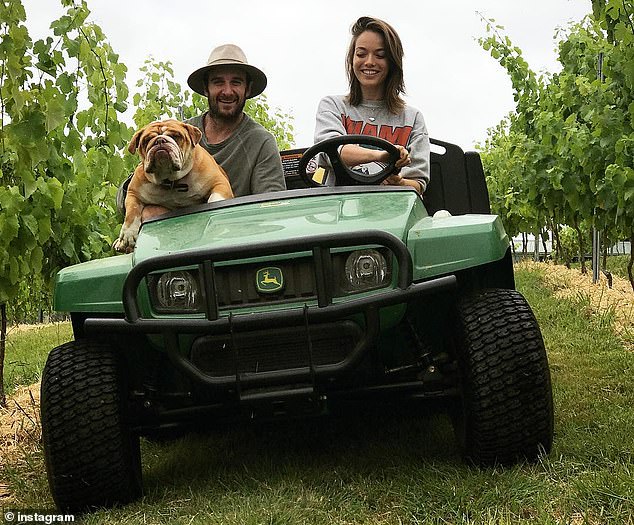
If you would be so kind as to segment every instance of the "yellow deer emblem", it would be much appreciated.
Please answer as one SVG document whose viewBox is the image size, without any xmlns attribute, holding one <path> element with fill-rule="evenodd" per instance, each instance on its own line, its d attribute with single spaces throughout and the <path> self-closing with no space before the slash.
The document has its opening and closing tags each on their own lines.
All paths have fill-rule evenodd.
<svg viewBox="0 0 634 525">
<path fill-rule="evenodd" d="M 259 269 L 256 275 L 256 286 L 259 293 L 270 293 L 280 291 L 284 285 L 283 275 L 281 269 L 274 267 L 270 267 Z"/>
<path fill-rule="evenodd" d="M 280 286 L 280 284 L 278 280 L 275 276 L 271 278 L 270 276 L 270 272 L 269 271 L 265 271 L 264 273 L 263 271 L 263 279 L 259 282 L 263 285 L 268 284 L 275 284 L 276 286 Z"/>
</svg>

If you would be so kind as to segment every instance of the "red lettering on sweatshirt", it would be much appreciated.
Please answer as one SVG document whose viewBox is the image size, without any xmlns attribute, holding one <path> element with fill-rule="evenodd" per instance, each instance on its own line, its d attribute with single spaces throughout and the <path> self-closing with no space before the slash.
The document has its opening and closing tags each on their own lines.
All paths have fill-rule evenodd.
<svg viewBox="0 0 634 525">
<path fill-rule="evenodd" d="M 407 144 L 413 128 L 410 126 L 397 127 L 393 128 L 387 125 L 382 125 L 379 133 L 379 137 L 384 139 L 393 144 L 398 145 L 405 147 Z"/>
<path fill-rule="evenodd" d="M 412 126 L 393 127 L 388 125 L 381 125 L 380 128 L 375 124 L 371 124 L 353 120 L 349 116 L 341 114 L 341 119 L 347 134 L 358 134 L 372 136 L 381 138 L 393 144 L 397 145 L 406 146 L 410 137 L 412 130 Z"/>
<path fill-rule="evenodd" d="M 343 124 L 347 134 L 363 134 L 361 133 L 363 122 L 361 121 L 355 121 L 351 120 L 348 116 L 342 114 L 341 116 Z"/>
</svg>

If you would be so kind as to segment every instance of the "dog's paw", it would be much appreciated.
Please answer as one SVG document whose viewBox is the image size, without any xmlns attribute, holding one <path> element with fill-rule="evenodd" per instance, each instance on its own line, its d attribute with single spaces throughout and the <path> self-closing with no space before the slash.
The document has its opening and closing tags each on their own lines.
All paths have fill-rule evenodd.
<svg viewBox="0 0 634 525">
<path fill-rule="evenodd" d="M 113 249 L 118 252 L 125 253 L 131 253 L 134 249 L 136 242 L 138 234 L 138 230 L 134 232 L 134 229 L 123 226 L 120 233 L 119 237 L 114 241 L 113 245 Z"/>
<path fill-rule="evenodd" d="M 116 239 L 113 244 L 113 249 L 118 252 L 123 253 L 131 253 L 134 249 L 135 241 L 129 242 L 121 238 Z"/>
</svg>

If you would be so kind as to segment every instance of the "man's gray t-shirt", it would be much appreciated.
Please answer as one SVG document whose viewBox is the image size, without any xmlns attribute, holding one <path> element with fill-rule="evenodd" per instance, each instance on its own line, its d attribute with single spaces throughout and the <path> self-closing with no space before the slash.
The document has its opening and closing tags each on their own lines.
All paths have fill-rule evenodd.
<svg viewBox="0 0 634 525">
<path fill-rule="evenodd" d="M 218 144 L 209 144 L 206 139 L 204 128 L 204 114 L 184 121 L 199 128 L 203 133 L 200 143 L 214 158 L 227 174 L 235 197 L 273 191 L 286 190 L 286 185 L 280 155 L 274 137 L 267 130 L 244 113 L 242 121 L 234 133 L 226 140 Z"/>
</svg>

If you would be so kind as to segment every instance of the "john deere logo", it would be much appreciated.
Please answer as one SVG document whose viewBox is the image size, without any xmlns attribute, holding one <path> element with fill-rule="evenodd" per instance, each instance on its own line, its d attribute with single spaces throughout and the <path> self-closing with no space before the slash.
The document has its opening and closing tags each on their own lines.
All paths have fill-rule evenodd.
<svg viewBox="0 0 634 525">
<path fill-rule="evenodd" d="M 265 268 L 259 269 L 256 274 L 256 288 L 259 293 L 274 293 L 282 290 L 284 286 L 284 281 L 281 269 L 274 267 Z"/>
</svg>

